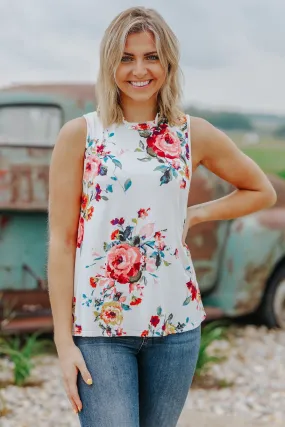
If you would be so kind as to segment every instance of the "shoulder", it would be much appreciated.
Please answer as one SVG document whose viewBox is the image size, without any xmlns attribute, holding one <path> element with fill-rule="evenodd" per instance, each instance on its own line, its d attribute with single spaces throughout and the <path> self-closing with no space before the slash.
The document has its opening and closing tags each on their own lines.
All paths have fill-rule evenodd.
<svg viewBox="0 0 285 427">
<path fill-rule="evenodd" d="M 78 136 L 86 135 L 86 121 L 84 117 L 83 116 L 71 120 L 65 123 L 62 127 L 59 133 L 59 136 L 64 136 L 73 137 L 71 138 Z"/>
<path fill-rule="evenodd" d="M 200 117 L 193 116 L 190 116 L 190 127 L 192 140 L 199 140 L 197 141 L 207 138 L 216 128 L 209 122 L 205 119 Z"/>
<path fill-rule="evenodd" d="M 195 167 L 203 161 L 206 156 L 212 155 L 211 153 L 221 151 L 229 138 L 220 130 L 211 124 L 210 122 L 203 118 L 194 116 L 190 116 L 190 134 L 192 150 L 192 155 Z"/>
<path fill-rule="evenodd" d="M 223 132 L 218 129 L 205 119 L 200 117 L 191 116 L 190 121 L 190 128 L 192 145 L 195 147 L 200 147 L 201 150 L 206 144 L 209 149 L 209 144 L 212 145 L 220 138 Z"/>
<path fill-rule="evenodd" d="M 64 151 L 68 150 L 68 154 L 82 154 L 85 148 L 86 138 L 87 132 L 86 121 L 84 117 L 78 117 L 67 122 L 63 125 L 58 134 L 54 149 L 56 151 Z"/>
<path fill-rule="evenodd" d="M 195 157 L 197 164 L 201 163 L 205 164 L 206 161 L 220 159 L 229 155 L 236 156 L 239 151 L 240 151 L 232 139 L 223 131 L 213 125 L 205 119 L 198 117 L 191 117 L 191 138 L 193 150 L 193 155 Z"/>
</svg>

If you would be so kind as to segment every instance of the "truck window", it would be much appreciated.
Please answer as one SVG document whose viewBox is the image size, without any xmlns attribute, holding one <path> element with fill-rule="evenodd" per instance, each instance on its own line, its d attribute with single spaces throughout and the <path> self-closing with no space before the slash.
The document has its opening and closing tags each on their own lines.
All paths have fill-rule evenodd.
<svg viewBox="0 0 285 427">
<path fill-rule="evenodd" d="M 60 108 L 55 106 L 33 105 L 24 105 L 18 106 L 4 106 L 0 107 L 0 145 L 7 145 L 11 146 L 15 145 L 32 146 L 52 146 L 55 142 L 56 137 L 62 125 L 62 113 Z"/>
</svg>

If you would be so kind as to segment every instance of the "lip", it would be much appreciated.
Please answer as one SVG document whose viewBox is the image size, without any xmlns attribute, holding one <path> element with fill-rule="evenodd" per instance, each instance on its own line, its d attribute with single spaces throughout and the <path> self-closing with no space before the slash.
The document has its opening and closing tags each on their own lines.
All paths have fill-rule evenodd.
<svg viewBox="0 0 285 427">
<path fill-rule="evenodd" d="M 141 86 L 135 86 L 130 83 L 130 81 L 128 81 L 128 82 L 132 88 L 137 89 L 135 90 L 142 89 L 146 88 L 150 86 L 153 80 L 154 79 L 147 79 L 143 81 L 149 80 L 149 83 L 147 85 Z M 133 81 L 138 83 L 140 81 Z"/>
</svg>

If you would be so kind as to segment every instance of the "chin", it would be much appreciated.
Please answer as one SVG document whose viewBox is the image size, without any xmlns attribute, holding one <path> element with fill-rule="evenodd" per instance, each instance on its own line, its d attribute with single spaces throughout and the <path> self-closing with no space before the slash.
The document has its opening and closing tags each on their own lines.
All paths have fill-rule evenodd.
<svg viewBox="0 0 285 427">
<path fill-rule="evenodd" d="M 143 95 L 145 94 L 137 95 L 130 94 L 127 96 L 132 99 L 138 101 L 146 101 L 152 98 L 155 94 L 147 94 Z"/>
</svg>

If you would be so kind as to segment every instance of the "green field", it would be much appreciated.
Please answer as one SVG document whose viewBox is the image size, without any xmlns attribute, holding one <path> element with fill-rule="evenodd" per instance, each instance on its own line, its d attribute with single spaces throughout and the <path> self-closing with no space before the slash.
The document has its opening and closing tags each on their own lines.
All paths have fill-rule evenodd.
<svg viewBox="0 0 285 427">
<path fill-rule="evenodd" d="M 228 134 L 232 139 L 239 147 L 242 151 L 250 157 L 267 173 L 271 173 L 276 174 L 280 176 L 285 179 L 285 140 L 278 140 L 268 135 L 261 136 L 259 144 L 253 145 L 246 145 L 242 143 L 243 136 L 244 134 L 240 132 L 228 132 Z"/>
<path fill-rule="evenodd" d="M 242 151 L 250 157 L 267 173 L 274 173 L 279 175 L 285 178 L 285 143 L 283 147 L 271 145 L 264 146 L 260 145 L 252 147 L 242 147 Z"/>
</svg>

